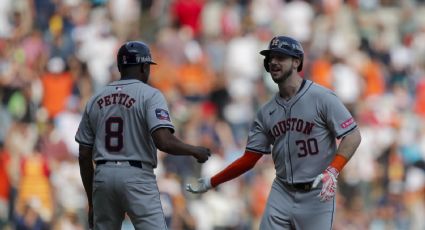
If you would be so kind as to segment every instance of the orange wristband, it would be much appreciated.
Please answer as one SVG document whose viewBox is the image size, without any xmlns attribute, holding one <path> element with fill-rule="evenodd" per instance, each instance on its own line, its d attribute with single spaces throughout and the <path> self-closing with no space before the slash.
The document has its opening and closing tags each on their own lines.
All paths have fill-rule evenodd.
<svg viewBox="0 0 425 230">
<path fill-rule="evenodd" d="M 345 157 L 339 154 L 336 154 L 335 158 L 334 159 L 330 165 L 331 166 L 338 170 L 338 172 L 342 172 L 341 171 L 348 161 Z"/>
</svg>

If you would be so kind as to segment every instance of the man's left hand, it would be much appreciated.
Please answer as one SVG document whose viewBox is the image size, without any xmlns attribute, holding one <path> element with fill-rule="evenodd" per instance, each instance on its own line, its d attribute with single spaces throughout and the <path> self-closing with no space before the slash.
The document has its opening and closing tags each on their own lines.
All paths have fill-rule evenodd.
<svg viewBox="0 0 425 230">
<path fill-rule="evenodd" d="M 316 188 L 321 180 L 322 184 L 322 189 L 319 195 L 321 202 L 325 202 L 330 200 L 335 196 L 337 187 L 337 178 L 339 174 L 338 170 L 331 166 L 328 166 L 326 170 L 315 178 L 315 179 L 312 186 L 314 188 Z"/>
</svg>

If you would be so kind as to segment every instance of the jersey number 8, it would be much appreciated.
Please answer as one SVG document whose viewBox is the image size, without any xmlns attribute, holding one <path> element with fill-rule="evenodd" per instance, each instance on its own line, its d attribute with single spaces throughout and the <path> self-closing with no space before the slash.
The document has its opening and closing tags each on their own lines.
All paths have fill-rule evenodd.
<svg viewBox="0 0 425 230">
<path fill-rule="evenodd" d="M 120 117 L 110 117 L 106 120 L 105 129 L 105 134 L 106 132 L 105 141 L 105 147 L 108 151 L 113 152 L 119 152 L 123 147 L 123 119 Z"/>
</svg>

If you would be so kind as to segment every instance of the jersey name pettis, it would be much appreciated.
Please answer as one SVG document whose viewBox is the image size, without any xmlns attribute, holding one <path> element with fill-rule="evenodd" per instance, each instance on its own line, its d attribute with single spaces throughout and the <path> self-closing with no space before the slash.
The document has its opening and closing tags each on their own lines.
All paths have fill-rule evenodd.
<svg viewBox="0 0 425 230">
<path fill-rule="evenodd" d="M 281 135 L 286 133 L 288 131 L 294 131 L 301 132 L 307 135 L 309 135 L 314 127 L 314 123 L 309 122 L 302 119 L 296 118 L 288 118 L 288 119 L 280 121 L 272 127 L 269 131 L 270 134 L 275 138 Z"/>
<path fill-rule="evenodd" d="M 117 104 L 122 105 L 123 105 L 128 108 L 132 107 L 136 101 L 135 99 L 126 94 L 122 93 L 115 93 L 108 95 L 101 98 L 97 100 L 97 103 L 99 107 L 99 109 L 102 109 L 104 107 Z"/>
</svg>

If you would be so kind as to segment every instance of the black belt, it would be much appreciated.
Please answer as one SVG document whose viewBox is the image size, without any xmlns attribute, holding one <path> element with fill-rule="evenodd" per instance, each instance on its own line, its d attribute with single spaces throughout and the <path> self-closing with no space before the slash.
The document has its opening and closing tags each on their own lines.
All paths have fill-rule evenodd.
<svg viewBox="0 0 425 230">
<path fill-rule="evenodd" d="M 105 164 L 108 162 L 111 162 L 117 164 L 124 163 L 128 163 L 129 165 L 134 167 L 143 168 L 142 166 L 142 162 L 140 161 L 131 160 L 127 161 L 119 160 L 98 160 L 97 162 L 96 160 L 96 165 L 100 165 Z"/>
<path fill-rule="evenodd" d="M 285 182 L 283 182 L 284 185 L 291 190 L 302 192 L 307 192 L 311 191 L 313 182 L 301 183 L 296 183 L 292 184 Z"/>
</svg>

